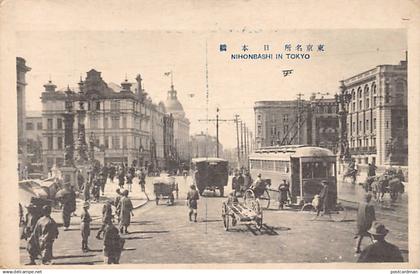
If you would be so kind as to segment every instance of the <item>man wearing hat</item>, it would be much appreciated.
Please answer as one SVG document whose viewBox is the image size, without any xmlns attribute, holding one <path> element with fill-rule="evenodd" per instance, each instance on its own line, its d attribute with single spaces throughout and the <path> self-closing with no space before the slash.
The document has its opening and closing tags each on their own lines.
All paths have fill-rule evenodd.
<svg viewBox="0 0 420 274">
<path fill-rule="evenodd" d="M 372 197 L 373 196 L 369 193 L 364 196 L 364 201 L 360 203 L 359 202 L 357 217 L 357 233 L 355 238 L 357 239 L 356 246 L 356 253 L 360 253 L 361 252 L 360 248 L 363 237 L 368 236 L 370 236 L 369 235 L 368 231 L 372 224 L 372 222 L 376 220 L 375 217 L 375 211 L 374 207 L 370 202 Z"/>
<path fill-rule="evenodd" d="M 404 261 L 401 253 L 398 247 L 385 241 L 385 237 L 389 231 L 386 228 L 381 222 L 374 221 L 371 227 L 368 232 L 369 232 L 372 238 L 373 244 L 370 245 L 363 250 L 359 257 L 358 262 L 402 262 Z"/>
<path fill-rule="evenodd" d="M 28 242 L 28 250 L 31 255 L 31 263 L 34 263 L 34 259 L 41 253 L 43 264 L 50 264 L 52 258 L 53 244 L 55 240 L 59 234 L 57 225 L 53 218 L 50 217 L 51 211 L 51 207 L 48 205 L 44 205 L 42 211 L 43 217 L 40 218 L 35 226 L 34 231 L 31 236 Z"/>
</svg>

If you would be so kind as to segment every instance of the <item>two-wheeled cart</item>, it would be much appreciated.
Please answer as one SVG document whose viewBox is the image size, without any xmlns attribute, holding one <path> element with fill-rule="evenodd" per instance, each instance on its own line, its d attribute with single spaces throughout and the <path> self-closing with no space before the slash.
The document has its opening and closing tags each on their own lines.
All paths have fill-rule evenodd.
<svg viewBox="0 0 420 274">
<path fill-rule="evenodd" d="M 250 202 L 249 205 L 235 201 L 230 200 L 227 202 L 223 202 L 222 209 L 222 217 L 225 230 L 228 231 L 230 227 L 236 226 L 236 224 L 241 223 L 251 224 L 252 222 L 256 227 L 259 231 L 262 227 L 263 223 L 263 211 L 258 201 L 255 200 Z"/>
</svg>

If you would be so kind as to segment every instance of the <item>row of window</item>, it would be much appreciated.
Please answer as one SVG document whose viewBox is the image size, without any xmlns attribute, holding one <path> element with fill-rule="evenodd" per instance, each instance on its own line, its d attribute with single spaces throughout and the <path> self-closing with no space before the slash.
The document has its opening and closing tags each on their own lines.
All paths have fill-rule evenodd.
<svg viewBox="0 0 420 274">
<path fill-rule="evenodd" d="M 26 125 L 26 130 L 35 130 L 35 124 L 31 122 L 27 122 Z M 36 129 L 38 130 L 42 130 L 42 122 L 37 122 L 36 125 Z"/>
<path fill-rule="evenodd" d="M 250 167 L 251 169 L 255 169 L 271 171 L 279 171 L 286 172 L 286 174 L 289 170 L 289 163 L 288 161 L 270 160 L 259 160 L 251 159 L 250 162 Z"/>
<path fill-rule="evenodd" d="M 376 118 L 373 118 L 373 120 L 366 119 L 364 124 L 362 120 L 357 121 L 359 122 L 358 123 L 355 121 L 352 122 L 351 129 L 349 123 L 347 123 L 348 129 L 348 130 L 350 133 L 350 135 L 353 135 L 354 132 L 358 133 L 360 132 L 364 133 L 370 130 L 370 132 L 372 132 L 376 131 Z M 388 128 L 389 124 L 387 120 L 386 123 L 386 128 Z M 372 123 L 372 124 L 370 123 L 371 121 Z"/>
<path fill-rule="evenodd" d="M 350 146 L 351 148 L 362 147 L 375 147 L 376 145 L 376 137 L 371 137 L 370 139 L 368 138 L 362 138 L 354 139 L 350 141 Z"/>
<path fill-rule="evenodd" d="M 122 136 L 122 138 L 117 135 L 113 135 L 115 136 L 107 136 L 104 140 L 104 145 L 106 149 L 119 149 L 123 148 L 124 149 L 128 148 L 127 137 L 128 136 Z M 64 148 L 64 144 L 63 142 L 64 140 L 62 136 L 58 136 L 57 138 L 56 136 L 56 145 L 55 149 L 59 150 L 63 150 Z M 136 135 L 134 141 L 135 147 L 139 147 L 141 142 L 144 149 L 149 149 L 149 144 L 146 139 L 146 142 L 142 142 Z M 50 150 L 54 150 L 54 138 L 53 136 L 49 136 L 48 138 L 47 136 L 47 149 Z M 95 144 L 99 145 L 100 144 L 99 139 L 95 139 Z M 122 139 L 122 144 L 121 145 L 121 141 Z"/>
</svg>

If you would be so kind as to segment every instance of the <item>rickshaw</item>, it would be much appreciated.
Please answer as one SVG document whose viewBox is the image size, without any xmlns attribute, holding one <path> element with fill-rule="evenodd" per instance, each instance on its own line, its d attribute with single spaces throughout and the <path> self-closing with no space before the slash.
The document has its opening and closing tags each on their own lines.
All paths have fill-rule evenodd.
<svg viewBox="0 0 420 274">
<path fill-rule="evenodd" d="M 283 179 L 290 183 L 290 196 L 291 202 L 289 206 L 293 208 L 299 208 L 304 211 L 313 209 L 312 202 L 315 196 L 320 193 L 322 186 L 322 181 L 326 181 L 329 186 L 330 199 L 331 203 L 329 209 L 337 209 L 338 214 L 345 209 L 337 203 L 336 157 L 331 151 L 325 148 L 302 145 L 289 145 L 287 146 L 281 146 L 265 147 L 257 150 L 249 156 L 249 160 L 251 175 L 255 178 L 257 174 L 261 174 L 263 179 L 271 179 L 271 185 L 267 188 L 270 198 L 279 197 L 278 188 Z"/>
<path fill-rule="evenodd" d="M 261 230 L 263 223 L 263 212 L 258 201 L 253 199 L 248 205 L 244 203 L 239 202 L 236 197 L 230 197 L 227 202 L 223 202 L 222 207 L 222 214 L 223 224 L 226 231 L 228 231 L 231 226 L 236 226 L 239 222 L 248 224 L 254 223 L 257 229 Z"/>
<path fill-rule="evenodd" d="M 168 203 L 169 205 L 173 205 L 175 201 L 174 191 L 175 193 L 176 191 L 176 196 L 178 199 L 178 185 L 176 182 L 175 178 L 171 176 L 166 176 L 168 177 L 162 177 L 155 179 L 154 183 L 153 183 L 155 198 L 156 205 L 158 205 L 160 199 L 168 199 Z"/>
<path fill-rule="evenodd" d="M 264 208 L 268 209 L 270 205 L 270 202 L 271 198 L 269 193 L 269 189 L 271 185 L 271 179 L 262 179 L 260 184 L 257 186 L 250 185 L 252 186 L 246 190 L 243 196 L 245 205 L 246 204 L 250 204 L 250 201 L 258 200 L 261 207 Z"/>
<path fill-rule="evenodd" d="M 220 158 L 192 158 L 192 171 L 194 183 L 198 190 L 200 195 L 203 195 L 204 190 L 209 190 L 215 192 L 216 188 L 218 190 L 221 197 L 224 195 L 224 188 L 228 182 L 228 161 Z"/>
</svg>

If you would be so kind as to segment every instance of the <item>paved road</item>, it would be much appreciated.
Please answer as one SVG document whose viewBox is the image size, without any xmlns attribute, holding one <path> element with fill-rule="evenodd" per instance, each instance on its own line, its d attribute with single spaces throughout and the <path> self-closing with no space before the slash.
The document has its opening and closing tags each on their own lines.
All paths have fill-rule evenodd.
<svg viewBox="0 0 420 274">
<path fill-rule="evenodd" d="M 253 225 L 240 224 L 228 232 L 224 231 L 221 216 L 221 204 L 227 198 L 213 197 L 203 197 L 199 200 L 198 223 L 192 223 L 188 222 L 188 212 L 185 203 L 185 195 L 191 182 L 179 177 L 177 179 L 180 189 L 180 198 L 174 206 L 158 205 L 151 203 L 135 211 L 135 216 L 132 224 L 129 228 L 130 234 L 123 236 L 127 239 L 126 246 L 121 259 L 121 263 L 171 264 L 194 263 L 281 263 L 304 262 L 354 262 L 358 259 L 353 252 L 355 223 L 355 211 L 349 211 L 347 221 L 338 223 L 332 222 L 326 217 L 313 222 L 310 214 L 289 210 L 282 211 L 274 210 L 264 210 L 264 228 L 258 232 Z M 102 264 L 102 242 L 93 238 L 100 223 L 94 222 L 92 235 L 90 239 L 90 246 L 93 251 L 83 254 L 80 249 L 80 233 L 78 224 L 73 224 L 70 231 L 65 232 L 60 229 L 60 236 L 55 245 L 55 264 Z M 389 241 L 399 246 L 407 260 L 408 241 L 407 224 L 391 217 L 381 216 L 383 222 L 391 231 L 388 237 Z M 21 241 L 21 258 L 23 264 L 29 259 L 24 249 L 25 242 Z M 149 180 L 146 185 L 146 189 L 150 192 L 152 186 Z M 366 239 L 364 245 L 369 244 Z"/>
</svg>

